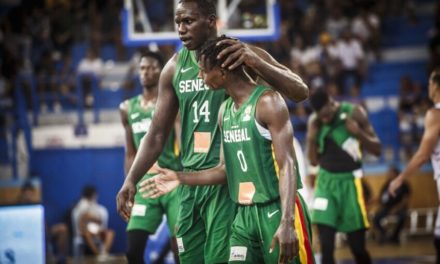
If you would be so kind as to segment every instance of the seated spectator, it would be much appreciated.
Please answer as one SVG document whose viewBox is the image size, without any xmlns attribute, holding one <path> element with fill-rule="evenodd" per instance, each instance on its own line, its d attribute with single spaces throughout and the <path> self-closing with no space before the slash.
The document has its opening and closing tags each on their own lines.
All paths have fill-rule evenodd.
<svg viewBox="0 0 440 264">
<path fill-rule="evenodd" d="M 388 189 L 390 182 L 398 176 L 400 172 L 396 167 L 392 166 L 391 165 L 387 173 L 387 180 L 383 186 L 380 193 L 379 200 L 380 205 L 375 215 L 373 220 L 375 228 L 379 231 L 379 243 L 389 242 L 398 244 L 399 242 L 400 234 L 404 226 L 407 214 L 409 198 L 410 194 L 410 190 L 409 183 L 405 182 L 398 188 L 394 197 L 389 194 Z M 391 215 L 397 216 L 397 222 L 395 228 L 392 230 L 386 230 L 383 224 L 383 219 Z"/>
<path fill-rule="evenodd" d="M 114 235 L 114 231 L 107 228 L 108 220 L 108 212 L 105 207 L 97 203 L 97 189 L 93 186 L 84 186 L 82 193 L 82 197 L 73 209 L 72 214 L 73 225 L 75 236 L 79 236 L 82 237 L 85 245 L 84 252 L 87 255 L 106 256 L 108 253 L 113 243 Z"/>
</svg>

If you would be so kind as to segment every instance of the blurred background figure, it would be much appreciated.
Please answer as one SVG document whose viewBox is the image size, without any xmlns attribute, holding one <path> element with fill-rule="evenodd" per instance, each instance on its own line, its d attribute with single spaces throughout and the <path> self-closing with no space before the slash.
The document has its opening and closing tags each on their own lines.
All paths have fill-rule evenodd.
<svg viewBox="0 0 440 264">
<path fill-rule="evenodd" d="M 84 255 L 93 255 L 105 258 L 112 246 L 114 237 L 114 231 L 107 228 L 108 220 L 108 210 L 97 202 L 98 194 L 96 188 L 93 186 L 85 186 L 82 192 L 82 196 L 72 211 L 72 219 L 74 227 L 74 235 L 82 238 L 84 243 Z"/>
<path fill-rule="evenodd" d="M 396 195 L 394 196 L 390 195 L 388 191 L 389 185 L 399 174 L 400 172 L 398 168 L 394 166 L 390 166 L 387 173 L 387 180 L 382 187 L 379 198 L 379 207 L 375 215 L 373 220 L 375 228 L 378 230 L 379 239 L 379 243 L 383 243 L 388 242 L 398 244 L 400 243 L 400 235 L 403 229 L 407 217 L 409 198 L 410 198 L 411 190 L 407 180 L 396 190 Z M 395 227 L 391 230 L 387 230 L 390 225 L 386 225 L 384 220 L 390 216 L 395 216 L 396 220 Z"/>
<path fill-rule="evenodd" d="M 21 187 L 20 192 L 17 198 L 17 204 L 36 204 L 40 202 L 39 196 L 37 192 L 37 190 L 33 183 L 30 181 L 26 181 Z"/>
</svg>

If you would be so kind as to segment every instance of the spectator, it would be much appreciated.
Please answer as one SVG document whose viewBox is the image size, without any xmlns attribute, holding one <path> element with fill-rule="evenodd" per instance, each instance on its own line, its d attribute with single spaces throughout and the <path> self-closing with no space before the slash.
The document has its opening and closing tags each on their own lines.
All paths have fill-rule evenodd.
<svg viewBox="0 0 440 264">
<path fill-rule="evenodd" d="M 326 32 L 324 32 L 319 35 L 319 43 L 316 48 L 318 57 L 322 70 L 324 76 L 327 81 L 336 81 L 336 77 L 339 72 L 339 66 L 337 62 L 338 51 L 332 38 L 331 35 Z"/>
<path fill-rule="evenodd" d="M 103 62 L 100 57 L 99 58 L 96 49 L 88 49 L 87 52 L 86 57 L 82 59 L 79 63 L 77 70 L 77 74 L 92 74 L 98 79 L 102 78 L 103 70 Z M 92 93 L 92 81 L 89 75 L 83 79 L 83 93 L 85 97 L 85 104 L 87 107 L 91 107 L 93 103 L 94 99 Z"/>
<path fill-rule="evenodd" d="M 400 80 L 399 105 L 398 112 L 399 122 L 400 138 L 401 144 L 403 148 L 406 160 L 412 156 L 413 150 L 413 145 L 417 142 L 416 137 L 416 129 L 415 106 L 420 103 L 421 97 L 421 90 L 416 88 L 412 80 L 409 76 L 403 75 Z"/>
<path fill-rule="evenodd" d="M 51 96 L 54 104 L 54 110 L 58 112 L 61 111 L 61 105 L 58 97 L 59 95 L 58 87 L 55 80 L 55 70 L 55 63 L 52 56 L 52 53 L 46 50 L 42 55 L 41 59 L 37 65 L 35 71 L 37 79 L 37 89 L 39 93 L 41 106 L 40 104 L 42 112 L 47 112 L 47 105 L 48 101 L 51 101 Z"/>
<path fill-rule="evenodd" d="M 374 217 L 374 225 L 379 232 L 379 243 L 389 242 L 398 244 L 400 241 L 400 234 L 404 226 L 405 221 L 407 214 L 408 204 L 411 191 L 408 183 L 404 182 L 396 191 L 396 195 L 392 197 L 388 191 L 389 183 L 399 175 L 400 171 L 394 166 L 390 166 L 387 175 L 387 180 L 383 186 L 380 193 L 379 200 L 380 206 Z M 397 222 L 395 228 L 392 230 L 386 230 L 383 224 L 383 220 L 389 215 L 393 215 L 397 217 Z"/>
<path fill-rule="evenodd" d="M 342 10 L 337 6 L 330 9 L 330 16 L 327 20 L 325 30 L 330 34 L 333 39 L 338 39 L 346 28 L 349 26 L 349 22 L 347 18 L 342 14 Z"/>
<path fill-rule="evenodd" d="M 360 40 L 364 47 L 367 51 L 371 51 L 376 55 L 376 59 L 380 59 L 380 18 L 374 13 L 367 10 L 369 9 L 363 9 L 353 20 L 351 29 L 353 34 Z"/>
<path fill-rule="evenodd" d="M 93 186 L 85 186 L 82 192 L 82 196 L 72 211 L 72 219 L 75 236 L 81 236 L 85 243 L 85 255 L 98 255 L 104 257 L 107 255 L 113 243 L 114 235 L 114 231 L 107 228 L 108 220 L 108 212 L 105 207 L 97 203 L 97 189 Z"/>
<path fill-rule="evenodd" d="M 80 60 L 77 71 L 79 73 L 93 74 L 99 77 L 102 75 L 103 71 L 103 63 L 102 58 L 98 57 L 97 50 L 91 48 L 87 50 L 86 56 L 82 59 Z"/>
<path fill-rule="evenodd" d="M 339 85 L 341 89 L 341 94 L 343 95 L 347 94 L 347 87 L 350 87 L 353 83 L 360 86 L 364 75 L 365 75 L 365 58 L 363 49 L 359 41 L 352 36 L 351 32 L 347 28 L 343 33 L 341 38 L 337 42 L 337 55 L 342 67 L 341 72 L 339 76 Z"/>
</svg>

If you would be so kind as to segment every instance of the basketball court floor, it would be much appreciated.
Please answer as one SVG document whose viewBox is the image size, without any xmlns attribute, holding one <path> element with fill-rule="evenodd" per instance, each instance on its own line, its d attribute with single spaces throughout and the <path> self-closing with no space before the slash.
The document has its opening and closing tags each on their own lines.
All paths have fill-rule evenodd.
<svg viewBox="0 0 440 264">
<path fill-rule="evenodd" d="M 399 245 L 394 245 L 390 244 L 380 245 L 374 241 L 368 241 L 367 246 L 372 257 L 374 264 L 422 264 L 435 263 L 435 252 L 431 236 L 423 236 L 419 237 L 412 237 L 405 242 Z M 338 264 L 352 264 L 356 263 L 352 259 L 348 245 L 344 245 L 336 250 L 336 257 L 339 261 Z M 316 258 L 319 259 L 319 253 Z"/>
</svg>

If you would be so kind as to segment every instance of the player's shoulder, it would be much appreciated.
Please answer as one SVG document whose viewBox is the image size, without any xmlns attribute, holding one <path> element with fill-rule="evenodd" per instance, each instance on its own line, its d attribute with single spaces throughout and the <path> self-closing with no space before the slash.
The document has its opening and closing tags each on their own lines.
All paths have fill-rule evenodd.
<svg viewBox="0 0 440 264">
<path fill-rule="evenodd" d="M 258 103 L 258 105 L 267 106 L 265 105 L 270 106 L 277 103 L 284 102 L 284 100 L 280 93 L 279 93 L 276 91 L 269 88 L 268 88 L 264 90 L 259 98 Z"/>
<path fill-rule="evenodd" d="M 175 68 L 178 62 L 179 58 L 179 53 L 174 53 L 171 58 L 167 61 L 164 67 L 164 71 L 165 70 L 168 68 Z"/>
<path fill-rule="evenodd" d="M 139 99 L 139 95 L 136 95 L 123 101 L 119 104 L 119 107 L 120 111 L 127 112 L 128 112 L 130 105 L 133 101 L 135 101 Z"/>
<path fill-rule="evenodd" d="M 440 109 L 438 108 L 433 107 L 427 110 L 426 117 L 427 121 L 431 121 L 440 126 Z"/>
<path fill-rule="evenodd" d="M 287 106 L 283 98 L 280 93 L 271 89 L 266 89 L 268 90 L 263 91 L 256 104 L 256 106 L 257 116 L 266 115 L 270 116 L 271 115 L 276 115 L 282 113 L 282 112 L 287 110 Z"/>
<path fill-rule="evenodd" d="M 119 104 L 119 110 L 123 112 L 127 112 L 129 107 L 130 101 L 132 99 L 127 99 L 123 101 Z"/>
</svg>

